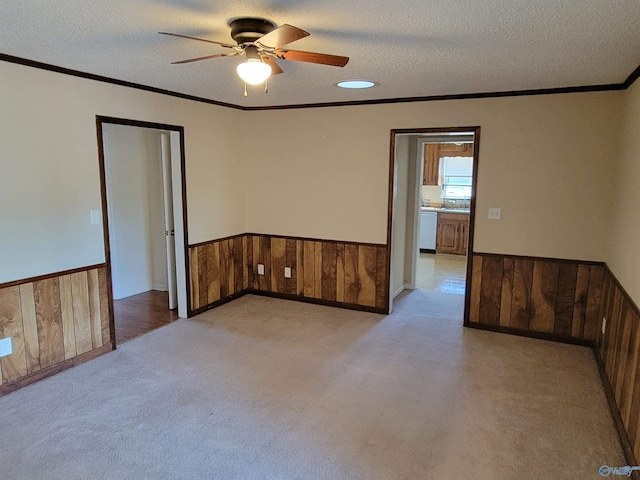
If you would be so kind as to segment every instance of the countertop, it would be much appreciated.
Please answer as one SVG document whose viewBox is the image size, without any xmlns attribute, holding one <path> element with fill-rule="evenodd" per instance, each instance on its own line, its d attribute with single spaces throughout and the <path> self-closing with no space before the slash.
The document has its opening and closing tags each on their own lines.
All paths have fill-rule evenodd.
<svg viewBox="0 0 640 480">
<path fill-rule="evenodd" d="M 471 213 L 469 209 L 453 208 L 446 208 L 426 207 L 421 207 L 421 212 L 452 213 L 467 214 Z"/>
</svg>

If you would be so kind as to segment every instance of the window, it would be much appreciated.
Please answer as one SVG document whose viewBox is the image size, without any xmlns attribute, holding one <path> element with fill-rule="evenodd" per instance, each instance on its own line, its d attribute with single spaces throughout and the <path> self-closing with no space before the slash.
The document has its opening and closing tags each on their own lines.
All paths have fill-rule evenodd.
<svg viewBox="0 0 640 480">
<path fill-rule="evenodd" d="M 472 181 L 473 157 L 444 157 L 442 162 L 443 166 L 443 178 L 442 197 L 448 199 L 467 199 L 471 198 L 472 190 Z"/>
</svg>

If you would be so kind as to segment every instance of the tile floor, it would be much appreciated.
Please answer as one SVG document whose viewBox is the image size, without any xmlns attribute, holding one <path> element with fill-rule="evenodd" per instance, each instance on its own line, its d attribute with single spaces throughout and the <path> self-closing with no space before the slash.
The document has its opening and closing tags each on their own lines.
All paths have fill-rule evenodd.
<svg viewBox="0 0 640 480">
<path fill-rule="evenodd" d="M 464 296 L 465 292 L 466 272 L 466 256 L 440 254 L 420 253 L 419 256 L 416 283 L 416 288 L 432 291 Z"/>
</svg>

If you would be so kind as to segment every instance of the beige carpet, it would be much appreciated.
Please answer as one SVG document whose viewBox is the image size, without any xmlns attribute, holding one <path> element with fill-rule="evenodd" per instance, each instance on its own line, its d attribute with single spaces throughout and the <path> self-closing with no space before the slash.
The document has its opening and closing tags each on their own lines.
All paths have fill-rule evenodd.
<svg viewBox="0 0 640 480">
<path fill-rule="evenodd" d="M 252 296 L 248 296 L 190 320 L 181 320 L 122 345 L 118 350 L 0 399 L 0 479 L 261 479 L 598 479 L 598 466 L 625 464 L 590 349 L 461 328 L 462 296 L 416 290 L 401 299 L 393 316 L 383 316 Z"/>
</svg>

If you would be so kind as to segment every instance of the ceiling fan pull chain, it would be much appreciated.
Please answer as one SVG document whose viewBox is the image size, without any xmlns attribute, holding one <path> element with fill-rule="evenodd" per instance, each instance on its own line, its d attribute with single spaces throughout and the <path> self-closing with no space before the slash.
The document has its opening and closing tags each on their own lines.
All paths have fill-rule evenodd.
<svg viewBox="0 0 640 480">
<path fill-rule="evenodd" d="M 265 94 L 268 94 L 268 80 L 266 80 L 265 83 Z"/>
<path fill-rule="evenodd" d="M 246 97 L 248 96 L 247 89 L 247 84 L 248 83 L 244 82 L 244 96 Z"/>
</svg>

